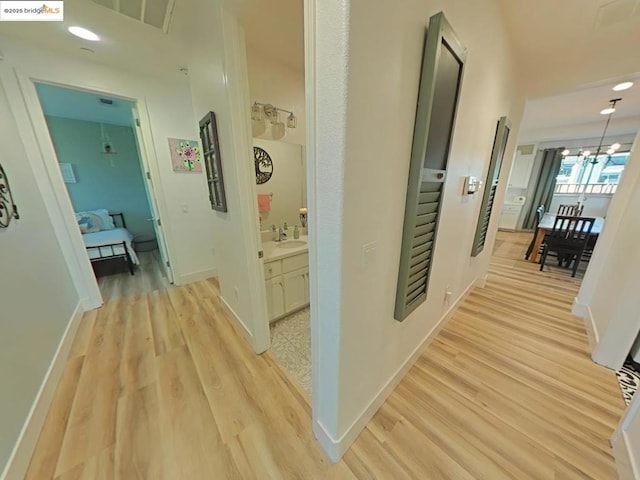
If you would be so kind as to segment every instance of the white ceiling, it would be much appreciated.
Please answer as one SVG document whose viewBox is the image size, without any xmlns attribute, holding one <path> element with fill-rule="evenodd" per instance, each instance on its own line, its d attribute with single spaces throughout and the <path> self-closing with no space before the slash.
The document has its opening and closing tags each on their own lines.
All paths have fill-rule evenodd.
<svg viewBox="0 0 640 480">
<path fill-rule="evenodd" d="M 199 11 L 199 3 L 207 0 L 175 0 L 174 15 L 167 34 L 161 30 L 138 21 L 89 0 L 65 0 L 65 20 L 61 22 L 0 22 L 0 35 L 21 40 L 25 43 L 73 57 L 113 66 L 126 70 L 144 73 L 150 75 L 174 75 L 177 81 L 180 75 L 179 70 L 185 64 L 185 51 L 174 32 L 189 29 L 189 19 Z M 298 71 L 302 71 L 304 67 L 303 0 L 224 0 L 226 6 L 237 14 L 245 30 L 247 47 Z M 67 33 L 67 26 L 80 25 L 98 34 L 103 39 L 99 42 L 90 42 L 79 39 Z M 168 0 L 146 0 L 145 4 L 156 3 L 166 5 Z M 81 49 L 90 48 L 94 53 Z"/>
<path fill-rule="evenodd" d="M 613 135 L 636 134 L 640 129 L 640 76 L 630 76 L 629 79 L 635 81 L 635 85 L 631 89 L 620 92 L 612 92 L 613 82 L 600 86 L 580 89 L 569 93 L 528 100 L 522 123 L 519 137 L 521 141 L 545 141 L 599 137 L 602 133 L 607 117 L 598 113 L 608 106 L 609 100 L 616 98 L 623 98 L 616 106 L 616 111 L 613 115 L 608 130 L 608 134 Z"/>
<path fill-rule="evenodd" d="M 637 49 L 640 44 L 640 0 L 499 0 L 502 4 L 504 16 L 516 55 L 518 71 L 524 81 L 528 99 L 519 137 L 521 142 L 579 139 L 600 137 L 607 117 L 598 114 L 612 98 L 623 97 L 608 129 L 612 135 L 635 134 L 640 128 L 640 56 Z M 614 84 L 631 79 L 637 83 L 631 90 L 620 92 L 610 91 Z"/>
<path fill-rule="evenodd" d="M 38 94 L 44 113 L 51 116 L 109 124 L 127 126 L 133 126 L 132 103 L 121 99 L 45 84 L 36 84 Z M 99 102 L 101 98 L 114 102 L 110 105 Z"/>
<path fill-rule="evenodd" d="M 236 0 L 227 2 L 237 14 L 245 30 L 247 48 L 286 65 L 297 71 L 304 71 L 304 21 L 303 0 Z"/>
<path fill-rule="evenodd" d="M 162 30 L 145 24 L 97 4 L 89 0 L 65 0 L 64 22 L 0 22 L 0 52 L 2 48 L 2 36 L 13 38 L 42 49 L 53 51 L 71 57 L 112 66 L 120 69 L 138 72 L 153 76 L 161 76 L 165 79 L 172 75 L 177 80 L 182 78 L 179 69 L 184 63 L 184 50 L 174 36 L 165 34 Z M 101 41 L 97 42 L 86 41 L 73 36 L 67 32 L 67 26 L 78 25 L 89 29 L 101 36 Z M 81 49 L 86 47 L 95 53 Z M 165 0 L 146 0 L 150 2 Z M 182 0 L 188 2 L 192 0 Z"/>
<path fill-rule="evenodd" d="M 631 74 L 640 72 L 640 56 L 637 49 L 640 44 L 640 0 L 500 0 L 517 59 L 519 71 L 525 81 L 530 97 L 546 96 L 570 91 L 584 85 L 598 83 L 605 79 L 615 81 Z"/>
<path fill-rule="evenodd" d="M 522 133 L 539 132 L 548 137 L 570 134 L 574 138 L 597 135 L 603 122 L 598 113 L 612 96 L 608 89 L 613 83 L 633 77 L 639 80 L 633 91 L 623 92 L 623 101 L 613 120 L 612 130 L 629 131 L 638 129 L 636 117 L 640 115 L 640 58 L 637 49 L 640 44 L 640 0 L 499 0 L 503 5 L 503 12 L 518 62 L 518 70 L 527 84 L 530 99 L 523 125 Z M 200 0 L 176 0 L 174 20 L 168 34 L 105 8 L 89 0 L 65 0 L 65 22 L 0 23 L 0 34 L 16 38 L 37 47 L 56 51 L 66 55 L 144 73 L 184 81 L 178 69 L 184 65 L 185 51 L 173 32 L 188 28 L 190 18 L 197 13 Z M 235 11 L 245 29 L 247 48 L 299 71 L 303 71 L 303 0 L 224 0 L 227 7 Z M 80 40 L 67 33 L 66 28 L 77 23 L 98 33 L 104 40 L 96 43 Z M 86 52 L 82 47 L 93 49 L 95 53 Z M 145 0 L 149 2 L 163 2 L 167 0 Z M 602 5 L 608 5 L 603 16 Z"/>
</svg>

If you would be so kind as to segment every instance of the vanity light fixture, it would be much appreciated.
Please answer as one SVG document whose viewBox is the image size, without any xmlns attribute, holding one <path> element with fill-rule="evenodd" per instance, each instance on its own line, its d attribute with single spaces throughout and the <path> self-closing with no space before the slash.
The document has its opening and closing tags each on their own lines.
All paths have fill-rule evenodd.
<svg viewBox="0 0 640 480">
<path fill-rule="evenodd" d="M 95 42 L 100 40 L 100 37 L 98 35 L 91 31 L 82 27 L 75 26 L 68 27 L 68 31 L 73 35 L 86 40 Z"/>
<path fill-rule="evenodd" d="M 262 107 L 256 103 L 254 103 L 251 108 L 251 119 L 255 121 L 258 121 L 263 120 L 264 116 L 264 111 Z"/>
<path fill-rule="evenodd" d="M 266 131 L 266 124 L 267 120 L 271 125 L 271 137 L 276 140 L 282 138 L 286 132 L 286 128 L 297 128 L 297 119 L 293 112 L 270 104 L 265 104 L 255 101 L 251 108 L 252 128 L 255 136 L 258 136 Z M 280 112 L 287 114 L 286 124 L 280 120 Z"/>
<path fill-rule="evenodd" d="M 612 90 L 615 91 L 621 91 L 626 90 L 630 88 L 634 85 L 634 83 L 630 81 L 626 81 L 628 82 L 623 82 L 618 84 L 614 86 Z"/>
<path fill-rule="evenodd" d="M 287 127 L 290 128 L 296 128 L 297 124 L 297 119 L 291 112 L 287 118 Z"/>
<path fill-rule="evenodd" d="M 561 152 L 562 156 L 566 156 L 570 154 L 570 150 L 568 149 L 566 149 Z"/>
<path fill-rule="evenodd" d="M 610 148 L 615 151 L 619 149 L 621 146 L 621 144 L 616 142 L 617 143 L 612 144 Z"/>
</svg>

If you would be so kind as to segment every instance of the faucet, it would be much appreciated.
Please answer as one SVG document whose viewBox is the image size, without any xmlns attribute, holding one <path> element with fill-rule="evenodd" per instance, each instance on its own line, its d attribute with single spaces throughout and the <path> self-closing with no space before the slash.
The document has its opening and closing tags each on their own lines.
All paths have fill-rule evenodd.
<svg viewBox="0 0 640 480">
<path fill-rule="evenodd" d="M 278 228 L 277 233 L 278 231 L 278 238 L 274 241 L 281 242 L 287 239 L 287 235 L 282 228 Z"/>
</svg>

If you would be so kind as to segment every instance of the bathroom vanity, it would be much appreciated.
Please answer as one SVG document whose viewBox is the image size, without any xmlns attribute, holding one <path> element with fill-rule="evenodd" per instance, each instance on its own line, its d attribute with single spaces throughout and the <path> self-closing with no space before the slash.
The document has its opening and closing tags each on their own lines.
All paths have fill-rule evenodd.
<svg viewBox="0 0 640 480">
<path fill-rule="evenodd" d="M 264 272 L 266 287 L 269 322 L 271 322 L 303 308 L 309 304 L 309 280 L 307 236 L 301 236 L 299 240 L 287 240 L 280 242 L 271 241 L 263 242 L 264 262 Z"/>
</svg>

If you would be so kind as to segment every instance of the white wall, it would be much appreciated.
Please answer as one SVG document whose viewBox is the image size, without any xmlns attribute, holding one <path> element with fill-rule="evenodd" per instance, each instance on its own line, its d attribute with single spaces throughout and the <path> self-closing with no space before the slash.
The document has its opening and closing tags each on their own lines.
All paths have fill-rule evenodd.
<svg viewBox="0 0 640 480">
<path fill-rule="evenodd" d="M 212 238 L 214 232 L 204 174 L 192 174 L 176 173 L 172 172 L 168 142 L 168 137 L 198 139 L 197 123 L 190 107 L 191 103 L 188 80 L 179 74 L 171 78 L 150 78 L 89 62 L 62 57 L 56 54 L 29 47 L 19 42 L 0 37 L 0 49 L 5 54 L 4 67 L 8 73 L 13 69 L 25 77 L 50 82 L 82 87 L 119 96 L 145 101 L 148 108 L 148 119 L 141 110 L 143 122 L 150 128 L 153 148 L 149 151 L 151 172 L 156 189 L 161 194 L 159 209 L 164 221 L 167 245 L 176 283 L 181 284 L 213 275 L 215 271 L 214 249 L 212 243 L 202 240 Z M 45 120 L 39 114 L 34 120 L 38 125 Z M 10 72 L 4 79 L 5 83 L 12 83 Z M 49 163 L 56 158 L 45 158 Z M 183 206 L 188 210 L 183 214 Z"/>
<path fill-rule="evenodd" d="M 297 127 L 293 129 L 286 128 L 286 134 L 281 141 L 302 145 L 306 145 L 306 112 L 305 107 L 304 72 L 295 70 L 273 58 L 267 57 L 262 52 L 249 49 L 247 53 L 247 64 L 248 68 L 250 96 L 251 102 L 269 103 L 293 112 L 297 118 Z M 270 129 L 258 138 L 270 139 Z"/>
<path fill-rule="evenodd" d="M 254 139 L 253 144 L 265 150 L 270 156 L 273 162 L 274 168 L 272 177 L 266 183 L 256 186 L 257 194 L 273 194 L 270 212 L 260 213 L 261 225 L 261 230 L 269 230 L 271 225 L 282 226 L 285 221 L 291 226 L 300 224 L 299 213 L 300 208 L 306 206 L 303 185 L 305 181 L 305 176 L 301 146 L 278 141 L 273 141 L 258 139 Z"/>
<path fill-rule="evenodd" d="M 317 227 L 319 237 L 317 251 L 320 283 L 316 325 L 320 329 L 314 375 L 319 377 L 319 385 L 314 382 L 314 430 L 335 460 L 345 449 L 390 392 L 387 388 L 427 335 L 437 326 L 451 305 L 444 304 L 445 288 L 451 289 L 454 301 L 487 272 L 498 220 L 497 209 L 493 216 L 484 252 L 476 258 L 469 257 L 481 201 L 480 197 L 462 197 L 463 176 L 486 176 L 497 120 L 505 114 L 514 122 L 503 169 L 509 171 L 524 100 L 514 84 L 515 75 L 497 1 L 430 1 L 392 3 L 352 0 L 347 13 L 342 2 L 323 2 L 315 8 L 318 18 L 316 25 L 317 75 L 315 82 L 316 109 L 309 115 L 317 118 L 315 151 Z M 402 323 L 393 319 L 406 189 L 425 30 L 429 17 L 442 10 L 469 51 L 452 145 L 428 300 Z M 367 269 L 361 265 L 362 245 L 371 242 L 377 245 L 375 259 Z M 504 174 L 495 202 L 500 206 L 507 182 Z M 334 371 L 340 379 L 336 389 L 329 383 Z M 338 311 L 323 305 L 336 301 Z M 320 169 L 329 168 L 333 175 L 322 175 Z M 346 97 L 346 112 L 340 105 Z M 322 282 L 333 282 L 330 290 Z"/>
<path fill-rule="evenodd" d="M 257 203 L 249 111 L 250 107 L 243 31 L 233 16 L 222 9 L 219 1 L 199 0 L 189 4 L 177 5 L 174 14 L 174 27 L 185 43 L 185 60 L 190 68 L 188 77 L 192 94 L 191 105 L 196 118 L 200 119 L 210 111 L 216 112 L 222 166 L 228 211 L 224 212 L 211 211 L 210 216 L 214 228 L 210 245 L 215 245 L 217 253 L 217 269 L 222 299 L 232 310 L 257 352 L 262 352 L 270 345 L 262 260 L 257 259 L 260 246 Z"/>
<path fill-rule="evenodd" d="M 27 161 L 25 148 L 20 139 L 17 126 L 8 104 L 5 90 L 0 83 L 0 149 L 11 154 L 2 155 L 2 163 L 10 180 L 10 184 L 21 218 L 13 221 L 8 229 L 0 229 L 1 270 L 0 279 L 0 383 L 2 387 L 0 395 L 0 472 L 7 461 L 31 407 L 67 325 L 79 303 L 79 297 L 72 281 L 47 213 L 45 202 L 38 192 L 34 173 Z"/>
<path fill-rule="evenodd" d="M 640 329 L 640 317 L 638 313 L 637 286 L 640 282 L 640 250 L 637 245 L 640 231 L 640 153 L 637 149 L 637 139 L 636 144 L 630 155 L 624 175 L 616 193 L 612 199 L 603 231 L 598 240 L 574 306 L 574 313 L 586 318 L 587 326 L 595 345 L 592 356 L 595 361 L 610 368 L 619 369 L 630 349 Z"/>
<path fill-rule="evenodd" d="M 634 480 L 640 478 L 640 395 L 634 395 L 631 402 L 628 406 L 623 417 L 620 421 L 611 441 L 614 458 L 615 458 L 616 468 L 619 480 Z"/>
</svg>

